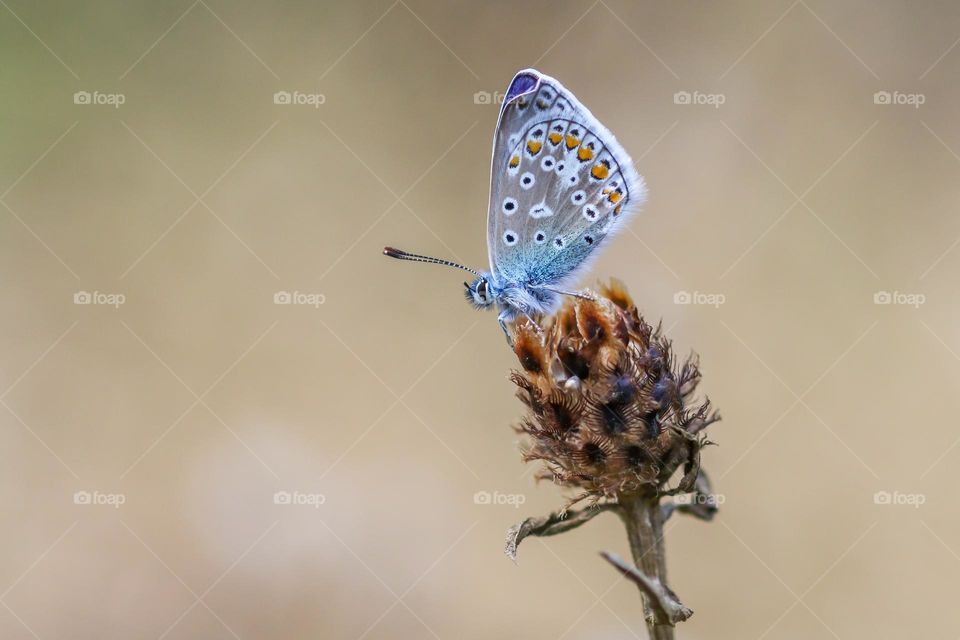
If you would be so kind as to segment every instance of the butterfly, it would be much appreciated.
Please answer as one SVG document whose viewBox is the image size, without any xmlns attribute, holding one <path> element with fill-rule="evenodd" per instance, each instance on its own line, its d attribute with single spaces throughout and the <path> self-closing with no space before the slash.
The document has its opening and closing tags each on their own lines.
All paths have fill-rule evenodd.
<svg viewBox="0 0 960 640">
<path fill-rule="evenodd" d="M 624 226 L 646 199 L 646 186 L 626 152 L 607 129 L 560 82 L 531 68 L 517 72 L 504 95 L 494 136 L 487 227 L 487 238 L 490 272 L 479 271 L 454 262 L 386 247 L 383 254 L 393 258 L 444 265 L 464 269 L 477 277 L 470 283 L 464 282 L 466 299 L 478 308 L 498 308 L 500 327 L 512 345 L 507 323 L 525 317 L 537 327 L 534 316 L 553 314 L 562 304 L 563 296 L 588 297 L 568 289 L 599 254 L 599 248 Z"/>
</svg>

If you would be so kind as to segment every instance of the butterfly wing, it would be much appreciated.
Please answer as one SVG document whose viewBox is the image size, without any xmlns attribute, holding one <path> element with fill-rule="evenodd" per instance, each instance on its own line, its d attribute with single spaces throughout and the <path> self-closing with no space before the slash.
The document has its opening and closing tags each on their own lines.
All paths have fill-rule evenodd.
<svg viewBox="0 0 960 640">
<path fill-rule="evenodd" d="M 646 186 L 628 156 L 609 131 L 577 99 L 556 80 L 529 68 L 515 75 L 504 98 L 495 135 L 491 171 L 491 193 L 488 214 L 488 251 L 494 280 L 501 286 L 515 284 L 564 286 L 572 283 L 604 241 L 624 226 L 646 198 Z"/>
</svg>

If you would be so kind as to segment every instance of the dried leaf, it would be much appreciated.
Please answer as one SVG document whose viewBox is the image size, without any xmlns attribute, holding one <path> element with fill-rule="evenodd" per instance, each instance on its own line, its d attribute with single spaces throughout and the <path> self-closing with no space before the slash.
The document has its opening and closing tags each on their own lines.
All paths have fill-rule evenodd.
<svg viewBox="0 0 960 640">
<path fill-rule="evenodd" d="M 516 563 L 517 548 L 522 540 L 530 536 L 545 537 L 559 534 L 581 526 L 602 512 L 619 508 L 616 503 L 605 503 L 580 510 L 572 510 L 564 512 L 555 512 L 545 517 L 529 518 L 509 529 L 506 536 L 505 554 Z"/>
<path fill-rule="evenodd" d="M 601 552 L 601 555 L 625 576 L 636 584 L 649 603 L 653 614 L 655 623 L 673 626 L 678 622 L 684 621 L 692 616 L 693 611 L 683 605 L 672 591 L 658 580 L 648 577 L 636 567 L 627 563 L 614 554 L 607 552 Z"/>
</svg>

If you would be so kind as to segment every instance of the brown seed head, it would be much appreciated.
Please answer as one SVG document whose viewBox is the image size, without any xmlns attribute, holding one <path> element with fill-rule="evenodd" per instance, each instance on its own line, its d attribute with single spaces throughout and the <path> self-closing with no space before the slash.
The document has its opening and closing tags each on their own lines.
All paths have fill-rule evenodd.
<svg viewBox="0 0 960 640">
<path fill-rule="evenodd" d="M 578 299 L 565 305 L 540 332 L 529 323 L 518 324 L 513 347 L 522 368 L 511 376 L 528 411 L 516 429 L 527 436 L 523 459 L 543 461 L 544 467 L 537 476 L 580 491 L 573 501 L 611 499 L 628 494 L 656 494 L 667 491 L 667 482 L 681 468 L 685 479 L 696 477 L 703 438 L 701 432 L 720 417 L 710 410 L 709 401 L 694 403 L 693 394 L 701 375 L 694 356 L 678 368 L 675 364 L 670 341 L 644 321 L 622 283 L 613 279 L 593 300 Z"/>
</svg>

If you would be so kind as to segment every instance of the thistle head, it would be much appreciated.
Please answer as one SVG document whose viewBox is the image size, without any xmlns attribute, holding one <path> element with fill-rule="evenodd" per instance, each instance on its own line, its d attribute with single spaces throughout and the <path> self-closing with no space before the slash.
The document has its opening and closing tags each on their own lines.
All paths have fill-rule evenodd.
<svg viewBox="0 0 960 640">
<path fill-rule="evenodd" d="M 675 491 L 690 491 L 699 469 L 699 452 L 705 442 L 701 431 L 720 417 L 710 410 L 709 401 L 696 402 L 693 396 L 701 376 L 694 356 L 677 366 L 670 342 L 659 329 L 646 324 L 622 284 L 613 280 L 591 299 L 569 301 L 540 331 L 529 323 L 518 323 L 513 347 L 521 366 L 510 378 L 518 387 L 518 397 L 529 407 L 517 430 L 527 436 L 523 459 L 543 462 L 538 476 L 579 492 L 572 501 L 614 499 L 629 495 L 656 495 L 675 492 L 665 486 L 678 469 L 684 470 Z"/>
</svg>

